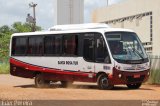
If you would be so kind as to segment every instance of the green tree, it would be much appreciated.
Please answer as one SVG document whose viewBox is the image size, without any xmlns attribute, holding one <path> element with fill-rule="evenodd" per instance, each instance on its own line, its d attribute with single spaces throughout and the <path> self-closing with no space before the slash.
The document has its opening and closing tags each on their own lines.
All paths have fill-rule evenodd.
<svg viewBox="0 0 160 106">
<path fill-rule="evenodd" d="M 3 61 L 8 60 L 9 56 L 8 57 L 9 53 L 9 48 L 10 38 L 13 33 L 29 32 L 33 31 L 32 30 L 32 28 L 31 24 L 27 23 L 16 22 L 12 24 L 11 27 L 10 27 L 6 25 L 5 25 L 1 27 L 0 28 L 0 62 Z M 36 30 L 40 31 L 42 28 L 38 26 L 36 26 Z"/>
<path fill-rule="evenodd" d="M 0 37 L 5 36 L 7 34 L 11 34 L 11 30 L 9 26 L 5 25 L 1 27 L 0 28 Z"/>
<path fill-rule="evenodd" d="M 12 26 L 12 28 L 13 32 L 17 33 L 24 32 L 32 32 L 32 24 L 27 23 L 15 22 Z M 41 27 L 37 26 L 36 25 L 36 30 L 39 31 L 42 29 Z"/>
<path fill-rule="evenodd" d="M 0 37 L 0 61 L 4 61 L 8 59 L 8 54 L 9 56 L 8 52 L 9 54 L 9 44 L 10 38 L 10 34 L 4 34 L 4 35 Z"/>
</svg>

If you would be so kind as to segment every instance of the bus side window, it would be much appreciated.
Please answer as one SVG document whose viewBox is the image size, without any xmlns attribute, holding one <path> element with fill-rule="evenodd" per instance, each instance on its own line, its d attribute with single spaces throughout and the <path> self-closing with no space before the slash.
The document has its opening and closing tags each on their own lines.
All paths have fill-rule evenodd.
<svg viewBox="0 0 160 106">
<path fill-rule="evenodd" d="M 65 35 L 63 38 L 63 54 L 68 55 L 77 55 L 77 50 L 78 40 L 76 38 L 78 37 L 75 35 Z"/>
<path fill-rule="evenodd" d="M 62 36 L 61 35 L 57 35 L 56 37 L 55 35 L 55 43 L 54 48 L 55 46 L 54 50 L 55 48 L 55 54 L 57 55 L 61 55 L 62 51 Z"/>
<path fill-rule="evenodd" d="M 94 62 L 94 34 L 86 34 L 84 35 L 83 46 L 83 56 L 85 60 L 89 61 Z"/>
<path fill-rule="evenodd" d="M 105 63 L 110 63 L 110 59 L 109 54 L 107 49 L 106 44 L 104 40 L 102 35 L 98 34 L 96 34 L 95 37 L 95 44 L 96 42 L 95 47 L 95 60 L 96 62 Z"/>
<path fill-rule="evenodd" d="M 47 55 L 51 55 L 55 54 L 55 37 L 53 36 L 46 36 L 44 39 L 44 54 Z"/>
<path fill-rule="evenodd" d="M 43 54 L 43 37 L 29 37 L 29 43 L 28 47 L 29 45 L 28 50 L 28 54 L 31 55 L 38 55 L 39 56 Z"/>
</svg>

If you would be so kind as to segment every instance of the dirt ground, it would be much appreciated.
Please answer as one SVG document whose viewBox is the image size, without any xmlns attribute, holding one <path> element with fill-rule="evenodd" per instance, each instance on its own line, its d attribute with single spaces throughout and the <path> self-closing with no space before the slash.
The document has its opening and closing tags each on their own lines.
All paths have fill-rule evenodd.
<svg viewBox="0 0 160 106">
<path fill-rule="evenodd" d="M 116 87 L 112 90 L 99 90 L 96 85 L 97 84 L 87 83 L 80 83 L 78 82 L 74 83 L 72 87 L 67 88 L 63 88 L 57 83 L 52 85 L 51 88 L 43 89 L 39 89 L 34 87 L 34 79 L 27 79 L 16 77 L 9 75 L 0 75 L 0 100 L 46 100 L 160 100 L 160 85 L 142 85 L 140 89 L 134 90 L 130 90 L 125 86 L 114 86 Z"/>
</svg>

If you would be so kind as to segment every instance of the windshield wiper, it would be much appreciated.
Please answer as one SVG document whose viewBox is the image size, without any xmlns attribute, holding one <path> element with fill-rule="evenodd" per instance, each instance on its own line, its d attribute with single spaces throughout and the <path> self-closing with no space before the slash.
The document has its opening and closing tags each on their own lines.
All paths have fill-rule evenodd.
<svg viewBox="0 0 160 106">
<path fill-rule="evenodd" d="M 140 52 L 136 49 L 131 47 L 133 46 L 129 43 L 129 46 L 127 44 L 127 48 L 129 51 L 131 55 L 131 52 L 132 50 L 133 52 L 133 53 L 138 55 L 143 61 L 144 59 L 144 57 L 140 54 L 142 53 L 138 53 Z M 128 47 L 130 46 L 130 48 Z M 129 50 L 131 49 L 131 51 Z"/>
<path fill-rule="evenodd" d="M 140 52 L 134 48 L 133 50 L 140 56 L 143 61 L 144 59 L 144 58 Z"/>
</svg>

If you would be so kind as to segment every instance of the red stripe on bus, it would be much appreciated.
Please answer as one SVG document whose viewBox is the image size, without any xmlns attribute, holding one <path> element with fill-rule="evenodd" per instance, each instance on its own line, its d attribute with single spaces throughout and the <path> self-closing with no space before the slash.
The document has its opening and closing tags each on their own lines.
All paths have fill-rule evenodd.
<svg viewBox="0 0 160 106">
<path fill-rule="evenodd" d="M 10 63 L 16 66 L 24 68 L 27 70 L 32 71 L 48 72 L 52 73 L 61 74 L 72 75 L 79 76 L 83 76 L 88 77 L 88 74 L 90 74 L 82 71 L 78 71 L 80 70 L 74 72 L 70 71 L 60 70 L 62 69 L 56 69 L 46 68 L 41 66 L 37 66 L 27 63 L 23 62 L 13 58 L 10 58 Z M 93 73 L 93 76 L 97 76 L 95 75 L 97 74 Z M 94 72 L 92 71 L 89 73 Z"/>
</svg>

